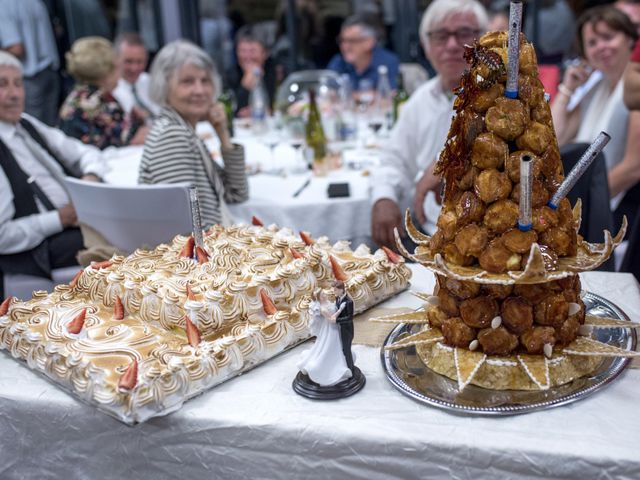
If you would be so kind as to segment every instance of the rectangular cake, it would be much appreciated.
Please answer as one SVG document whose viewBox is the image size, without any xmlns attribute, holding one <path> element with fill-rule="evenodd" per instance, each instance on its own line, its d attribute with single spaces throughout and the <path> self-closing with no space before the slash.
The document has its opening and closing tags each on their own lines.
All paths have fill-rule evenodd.
<svg viewBox="0 0 640 480">
<path fill-rule="evenodd" d="M 70 285 L 58 285 L 53 293 L 35 292 L 31 300 L 6 299 L 0 308 L 0 347 L 88 402 L 129 425 L 179 409 L 185 400 L 276 355 L 310 337 L 308 308 L 314 289 L 329 288 L 336 277 L 343 279 L 355 305 L 356 312 L 360 312 L 408 287 L 410 272 L 403 260 L 390 252 L 379 250 L 373 254 L 363 244 L 353 252 L 346 241 L 330 245 L 325 237 L 314 241 L 307 234 L 296 235 L 286 228 L 239 225 L 226 228 L 215 226 L 206 233 L 203 247 L 196 247 L 192 237 L 176 236 L 170 245 L 163 244 L 151 251 L 139 250 L 127 257 L 115 256 L 107 262 L 96 263 L 81 270 Z"/>
</svg>

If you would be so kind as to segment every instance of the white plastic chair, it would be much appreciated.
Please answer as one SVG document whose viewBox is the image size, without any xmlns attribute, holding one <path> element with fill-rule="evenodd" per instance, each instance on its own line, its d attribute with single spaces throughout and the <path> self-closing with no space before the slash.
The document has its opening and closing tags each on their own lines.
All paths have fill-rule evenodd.
<svg viewBox="0 0 640 480">
<path fill-rule="evenodd" d="M 426 70 L 418 63 L 400 63 L 400 71 L 403 77 L 405 90 L 411 95 L 414 91 L 424 83 L 429 80 L 429 76 Z"/>
<path fill-rule="evenodd" d="M 123 187 L 68 178 L 65 181 L 79 221 L 93 228 L 105 238 L 110 244 L 123 251 L 131 252 L 140 247 L 152 248 L 161 243 L 169 242 L 175 235 L 189 233 L 192 229 L 188 184 L 139 185 L 131 187 Z"/>
<path fill-rule="evenodd" d="M 51 292 L 56 285 L 70 282 L 79 270 L 80 266 L 72 266 L 52 270 L 52 280 L 41 277 L 22 274 L 10 274 L 6 273 L 3 275 L 4 289 L 4 298 L 11 296 L 24 300 L 31 299 L 33 291 L 44 290 Z"/>
</svg>

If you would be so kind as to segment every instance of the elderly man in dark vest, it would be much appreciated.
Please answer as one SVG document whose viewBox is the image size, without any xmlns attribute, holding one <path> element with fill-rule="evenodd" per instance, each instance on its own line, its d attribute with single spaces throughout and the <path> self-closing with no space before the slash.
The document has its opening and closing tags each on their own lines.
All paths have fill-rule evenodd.
<svg viewBox="0 0 640 480">
<path fill-rule="evenodd" d="M 50 278 L 52 269 L 78 264 L 75 255 L 83 246 L 82 236 L 77 226 L 76 214 L 64 186 L 64 177 L 68 175 L 98 181 L 104 170 L 104 163 L 99 150 L 68 137 L 59 130 L 48 126 L 24 113 L 25 95 L 21 63 L 9 53 L 0 52 L 0 273 L 25 274 Z"/>
</svg>

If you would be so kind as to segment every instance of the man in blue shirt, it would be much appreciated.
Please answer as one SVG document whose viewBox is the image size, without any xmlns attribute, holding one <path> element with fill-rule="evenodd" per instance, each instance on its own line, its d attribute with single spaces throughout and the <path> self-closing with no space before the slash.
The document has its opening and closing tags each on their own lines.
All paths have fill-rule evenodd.
<svg viewBox="0 0 640 480">
<path fill-rule="evenodd" d="M 57 47 L 47 8 L 42 0 L 22 0 L 18 2 L 11 0 L 0 0 L 0 50 L 5 50 L 17 57 L 21 61 L 24 75 L 24 87 L 26 91 L 25 111 L 31 115 L 51 126 L 55 125 L 58 119 L 59 91 L 59 78 L 58 74 L 59 62 Z"/>
<path fill-rule="evenodd" d="M 378 66 L 385 65 L 388 69 L 389 80 L 392 88 L 396 89 L 396 80 L 399 69 L 399 59 L 394 53 L 376 44 L 376 30 L 361 17 L 353 16 L 346 19 L 342 26 L 339 41 L 341 54 L 336 54 L 329 63 L 327 68 L 342 74 L 346 73 L 350 77 L 353 90 L 375 89 L 378 81 Z"/>
</svg>

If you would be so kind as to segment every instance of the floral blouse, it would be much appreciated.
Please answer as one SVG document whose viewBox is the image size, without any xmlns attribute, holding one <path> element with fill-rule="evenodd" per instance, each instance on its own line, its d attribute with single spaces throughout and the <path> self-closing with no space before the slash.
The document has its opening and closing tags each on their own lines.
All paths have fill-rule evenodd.
<svg viewBox="0 0 640 480">
<path fill-rule="evenodd" d="M 138 129 L 144 122 L 134 114 L 127 115 L 114 97 L 109 93 L 104 93 L 97 86 L 77 83 L 65 100 L 60 110 L 60 128 L 68 135 L 79 139 L 84 143 L 94 145 L 101 149 L 111 146 L 119 147 L 127 145 Z"/>
</svg>

